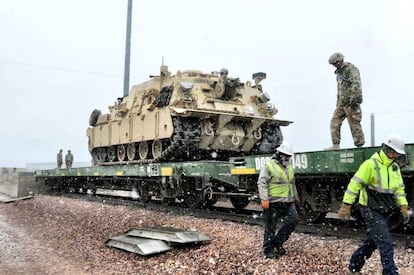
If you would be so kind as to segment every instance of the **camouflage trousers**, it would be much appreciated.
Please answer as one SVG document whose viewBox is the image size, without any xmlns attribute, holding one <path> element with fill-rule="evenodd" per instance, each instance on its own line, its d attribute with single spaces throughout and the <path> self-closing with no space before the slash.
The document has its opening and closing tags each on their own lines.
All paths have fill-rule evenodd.
<svg viewBox="0 0 414 275">
<path fill-rule="evenodd" d="M 365 142 L 364 135 L 361 124 L 362 116 L 362 112 L 359 104 L 354 106 L 337 106 L 334 112 L 333 116 L 331 120 L 330 127 L 332 142 L 334 144 L 340 144 L 341 138 L 341 128 L 343 121 L 347 118 L 353 138 L 354 144 L 356 146 L 362 146 Z"/>
</svg>

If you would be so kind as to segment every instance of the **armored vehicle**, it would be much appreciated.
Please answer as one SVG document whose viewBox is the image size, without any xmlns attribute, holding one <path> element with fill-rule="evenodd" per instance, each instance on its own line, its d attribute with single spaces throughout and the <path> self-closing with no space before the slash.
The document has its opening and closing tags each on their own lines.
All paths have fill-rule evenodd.
<svg viewBox="0 0 414 275">
<path fill-rule="evenodd" d="M 133 86 L 129 94 L 117 100 L 114 105 L 109 106 L 109 113 L 104 114 L 99 110 L 94 110 L 90 117 L 87 132 L 89 148 L 94 163 L 98 165 L 107 165 L 131 163 L 145 163 L 169 161 L 224 159 L 233 156 L 241 156 L 264 153 L 271 153 L 282 143 L 283 137 L 279 126 L 287 126 L 292 122 L 273 118 L 278 111 L 270 101 L 269 95 L 263 91 L 260 82 L 267 77 L 265 73 L 253 74 L 254 83 L 249 82 L 243 83 L 237 78 L 230 78 L 226 69 L 216 72 L 206 73 L 196 70 L 179 71 L 173 76 L 166 65 L 160 67 L 160 75 L 152 76 L 144 83 Z"/>
</svg>

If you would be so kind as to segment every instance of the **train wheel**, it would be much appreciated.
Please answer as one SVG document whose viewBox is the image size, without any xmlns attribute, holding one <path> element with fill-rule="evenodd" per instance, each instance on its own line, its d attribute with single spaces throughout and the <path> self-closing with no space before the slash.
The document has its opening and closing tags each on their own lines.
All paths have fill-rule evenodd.
<svg viewBox="0 0 414 275">
<path fill-rule="evenodd" d="M 187 207 L 192 208 L 196 208 L 202 205 L 203 201 L 203 193 L 200 193 L 196 191 L 196 193 L 188 193 L 184 198 L 184 203 Z"/>
<path fill-rule="evenodd" d="M 154 140 L 152 146 L 152 154 L 154 159 L 159 158 L 161 156 L 162 152 L 162 142 L 159 140 Z"/>
<path fill-rule="evenodd" d="M 144 203 L 147 203 L 151 201 L 151 195 L 150 197 L 147 193 L 143 193 L 139 192 L 139 198 L 140 196 L 139 200 Z"/>
<path fill-rule="evenodd" d="M 214 194 L 211 198 L 210 200 L 210 198 L 206 198 L 204 201 L 204 206 L 206 207 L 210 207 L 214 205 L 218 200 L 218 196 L 214 196 Z"/>
<path fill-rule="evenodd" d="M 135 144 L 128 144 L 127 149 L 127 156 L 129 161 L 130 161 L 134 160 L 136 153 L 136 148 Z"/>
<path fill-rule="evenodd" d="M 116 147 L 114 146 L 112 146 L 108 148 L 108 158 L 110 162 L 114 161 L 116 157 Z"/>
<path fill-rule="evenodd" d="M 305 216 L 304 218 L 306 222 L 318 222 L 323 219 L 324 219 L 327 213 L 325 212 L 317 211 L 313 210 L 311 205 L 306 201 L 304 201 L 303 206 L 303 208 Z"/>
<path fill-rule="evenodd" d="M 65 182 L 60 182 L 58 187 L 58 191 L 64 193 L 69 193 L 69 184 Z"/>
<path fill-rule="evenodd" d="M 147 158 L 148 154 L 148 146 L 147 142 L 144 141 L 139 143 L 139 155 L 141 160 L 143 160 Z"/>
<path fill-rule="evenodd" d="M 138 187 L 137 190 L 139 196 L 139 200 L 144 203 L 148 203 L 151 199 L 151 195 L 149 195 L 149 193 L 147 189 L 144 183 L 144 185 Z"/>
<path fill-rule="evenodd" d="M 183 189 L 183 201 L 186 206 L 190 208 L 196 208 L 203 205 L 204 199 L 204 192 L 196 189 L 195 184 L 197 183 L 192 179 L 188 179 L 186 183 L 184 184 Z"/>
<path fill-rule="evenodd" d="M 125 159 L 126 153 L 125 145 L 118 145 L 117 149 L 117 153 L 118 159 L 119 161 L 123 161 Z"/>
<path fill-rule="evenodd" d="M 162 203 L 166 205 L 174 205 L 175 201 L 175 198 L 163 198 L 163 199 Z"/>
<path fill-rule="evenodd" d="M 248 197 L 230 197 L 230 200 L 234 208 L 239 209 L 243 209 L 248 205 L 250 201 L 249 201 Z"/>
</svg>

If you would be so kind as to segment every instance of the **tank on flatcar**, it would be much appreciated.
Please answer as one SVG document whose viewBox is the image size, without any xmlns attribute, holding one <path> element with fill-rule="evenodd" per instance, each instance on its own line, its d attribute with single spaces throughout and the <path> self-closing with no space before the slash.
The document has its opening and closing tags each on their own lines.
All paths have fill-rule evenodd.
<svg viewBox="0 0 414 275">
<path fill-rule="evenodd" d="M 160 70 L 160 75 L 152 76 L 144 83 L 133 86 L 129 94 L 120 99 L 109 107 L 109 113 L 102 114 L 100 110 L 94 110 L 90 117 L 87 132 L 90 152 L 95 163 L 100 165 L 122 163 L 145 163 L 159 161 L 178 161 L 200 159 L 223 159 L 236 155 L 247 155 L 272 152 L 282 143 L 283 138 L 280 126 L 288 126 L 291 122 L 273 118 L 277 112 L 267 93 L 263 92 L 260 82 L 267 77 L 265 73 L 253 74 L 254 84 L 250 82 L 243 83 L 237 78 L 229 77 L 226 68 L 218 72 L 206 73 L 196 70 L 178 71 L 174 76 L 168 71 L 168 67 L 163 65 Z"/>
</svg>

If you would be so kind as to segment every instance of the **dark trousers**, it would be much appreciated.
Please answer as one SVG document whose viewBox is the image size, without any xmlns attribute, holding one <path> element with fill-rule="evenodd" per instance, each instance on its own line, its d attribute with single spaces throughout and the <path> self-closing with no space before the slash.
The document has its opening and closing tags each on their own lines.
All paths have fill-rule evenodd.
<svg viewBox="0 0 414 275">
<path fill-rule="evenodd" d="M 357 250 L 353 254 L 350 260 L 349 269 L 355 272 L 359 272 L 361 270 L 367 259 L 369 259 L 374 251 L 378 248 L 380 253 L 382 268 L 383 266 L 383 274 L 399 274 L 394 261 L 394 251 L 391 236 L 388 229 L 387 221 L 387 217 L 379 212 L 366 207 L 361 207 L 361 213 L 367 228 L 367 238 Z"/>
<path fill-rule="evenodd" d="M 264 213 L 263 213 L 265 232 L 264 230 L 263 251 L 266 254 L 273 250 L 276 247 L 281 247 L 288 239 L 290 235 L 294 230 L 299 220 L 297 211 L 294 202 L 290 203 L 270 203 L 270 207 L 268 209 L 264 209 Z M 282 225 L 276 235 L 276 222 L 282 218 Z"/>
</svg>

